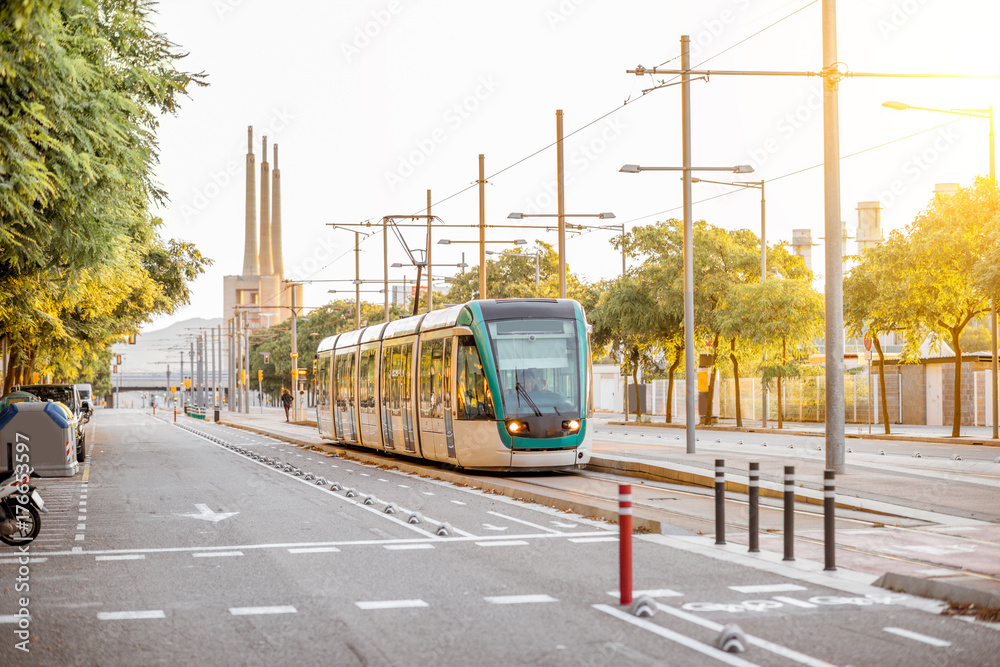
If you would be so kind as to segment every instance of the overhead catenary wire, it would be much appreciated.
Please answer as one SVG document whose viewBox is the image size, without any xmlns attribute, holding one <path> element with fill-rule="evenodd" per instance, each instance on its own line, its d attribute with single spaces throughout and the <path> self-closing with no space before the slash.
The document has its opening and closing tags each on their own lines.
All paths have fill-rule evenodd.
<svg viewBox="0 0 1000 667">
<path fill-rule="evenodd" d="M 811 0 L 807 4 L 771 23 L 756 32 L 700 62 L 696 67 L 700 66 L 772 28 L 818 2 L 820 0 Z M 620 111 L 627 106 L 645 98 L 650 91 L 646 91 L 640 97 L 627 99 L 624 102 L 563 136 L 563 141 L 581 132 L 599 122 Z M 488 181 L 556 146 L 558 142 L 553 141 L 493 173 L 489 174 L 484 178 Z M 432 202 L 431 206 L 436 207 L 477 187 L 478 182 L 474 182 L 439 200 Z M 309 274 L 303 282 L 339 261 L 352 252 L 353 248 L 339 255 L 329 262 Z M 661 63 L 658 67 L 678 59 L 681 55 L 676 55 Z M 278 294 L 282 294 L 290 286 L 284 285 Z M 374 237 L 374 234 L 362 240 L 362 243 Z M 271 300 L 260 305 L 265 307 Z M 652 216 L 643 216 L 637 220 Z M 671 81 L 676 79 L 681 75 L 677 75 Z M 396 235 L 400 232 L 394 228 Z M 650 215 L 660 215 L 656 213 Z"/>
</svg>

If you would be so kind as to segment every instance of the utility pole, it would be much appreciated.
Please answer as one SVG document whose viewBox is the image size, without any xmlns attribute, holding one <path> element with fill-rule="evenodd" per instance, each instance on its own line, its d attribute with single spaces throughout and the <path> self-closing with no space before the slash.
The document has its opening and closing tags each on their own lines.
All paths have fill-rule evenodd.
<svg viewBox="0 0 1000 667">
<path fill-rule="evenodd" d="M 478 155 L 479 173 L 479 177 L 477 182 L 479 186 L 479 257 L 480 269 L 479 273 L 480 299 L 486 299 L 486 266 L 485 243 L 485 187 L 484 154 Z"/>
<path fill-rule="evenodd" d="M 297 346 L 297 311 L 296 307 L 294 283 L 291 283 L 292 287 L 291 292 L 291 311 L 292 315 L 291 330 L 291 351 L 292 385 L 291 383 L 293 402 L 293 421 L 299 421 L 298 414 L 299 402 L 298 383 L 298 368 L 297 359 L 298 355 Z"/>
<path fill-rule="evenodd" d="M 427 289 L 428 293 L 427 300 L 427 312 L 430 313 L 433 309 L 432 249 L 432 231 L 431 226 L 433 220 L 431 206 L 432 208 L 431 190 L 427 189 L 427 229 L 426 252 L 425 262 L 427 267 Z M 419 297 L 419 285 L 417 291 Z"/>
</svg>

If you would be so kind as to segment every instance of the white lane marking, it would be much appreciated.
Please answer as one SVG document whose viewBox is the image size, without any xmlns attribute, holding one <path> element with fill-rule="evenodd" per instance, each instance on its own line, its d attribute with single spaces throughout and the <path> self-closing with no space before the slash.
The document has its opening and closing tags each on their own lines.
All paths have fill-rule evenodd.
<svg viewBox="0 0 1000 667">
<path fill-rule="evenodd" d="M 529 544 L 527 541 L 519 540 L 505 540 L 501 541 L 483 541 L 473 542 L 478 546 L 486 547 L 505 546 L 525 546 Z"/>
<path fill-rule="evenodd" d="M 542 594 L 534 595 L 520 595 L 498 596 L 486 596 L 483 598 L 486 602 L 494 604 L 517 604 L 532 603 L 555 602 L 558 600 L 548 595 Z"/>
<path fill-rule="evenodd" d="M 121 554 L 119 555 L 114 555 L 96 556 L 94 561 L 105 561 L 128 560 L 141 560 L 145 559 L 145 554 Z"/>
<path fill-rule="evenodd" d="M 944 568 L 934 568 L 928 569 L 918 570 L 916 573 L 931 577 L 936 576 L 946 576 L 955 574 L 955 570 Z"/>
<path fill-rule="evenodd" d="M 432 496 L 437 495 L 432 492 L 423 491 L 422 494 L 430 496 Z"/>
<path fill-rule="evenodd" d="M 500 532 L 508 530 L 509 527 L 505 526 L 501 527 L 491 524 L 487 523 L 483 523 L 482 525 L 485 529 L 493 531 L 498 531 Z"/>
<path fill-rule="evenodd" d="M 244 544 L 235 544 L 213 547 L 174 547 L 114 549 L 105 550 L 93 549 L 87 551 L 87 555 L 98 555 L 124 553 L 182 553 L 236 550 L 257 550 L 336 546 L 380 546 L 387 543 L 408 543 L 425 542 L 430 538 L 435 544 L 454 543 L 467 543 L 485 539 L 481 536 L 451 537 L 446 539 L 430 536 L 426 538 L 414 538 L 351 540 L 316 542 L 295 542 Z M 532 533 L 526 534 L 509 535 L 497 542 L 508 542 L 512 540 L 546 540 L 561 539 L 563 535 L 557 536 L 545 534 Z M 63 556 L 72 556 L 84 553 L 83 547 L 74 547 L 68 551 L 44 551 L 46 557 Z M 607 529 L 578 535 L 587 536 L 607 535 Z"/>
<path fill-rule="evenodd" d="M 75 535 L 75 541 L 83 541 L 85 537 L 83 534 L 79 534 Z"/>
<path fill-rule="evenodd" d="M 82 507 L 87 505 L 87 502 L 85 501 L 80 501 L 78 505 Z"/>
<path fill-rule="evenodd" d="M 786 647 L 752 635 L 746 634 L 747 642 L 752 645 L 810 667 L 832 667 L 833 663 L 803 654 Z M 657 602 L 657 608 L 666 613 L 691 622 L 719 633 L 725 627 L 720 624 Z"/>
<path fill-rule="evenodd" d="M 600 604 L 592 606 L 597 610 L 613 616 L 693 650 L 735 667 L 751 667 L 755 664 L 734 656 L 715 648 L 697 641 L 687 636 L 673 631 L 644 619 L 633 616 L 628 613 L 609 606 Z"/>
<path fill-rule="evenodd" d="M 810 602 L 802 601 L 797 599 L 784 596 L 773 596 L 773 599 L 779 601 L 786 603 L 790 605 L 799 607 L 804 608 L 815 608 L 818 606 Z"/>
<path fill-rule="evenodd" d="M 215 512 L 207 504 L 194 504 L 200 513 L 176 514 L 179 516 L 204 520 L 216 523 L 233 516 L 240 512 Z"/>
<path fill-rule="evenodd" d="M 97 616 L 99 620 L 127 620 L 150 619 L 156 619 L 165 618 L 165 613 L 161 610 L 152 610 L 148 611 L 133 611 L 111 612 L 99 612 Z"/>
<path fill-rule="evenodd" d="M 263 607 L 245 607 L 229 608 L 229 612 L 234 616 L 253 615 L 278 614 L 297 613 L 297 609 L 293 606 L 267 606 Z"/>
<path fill-rule="evenodd" d="M 79 513 L 84 514 L 88 511 L 84 508 L 80 508 L 78 511 Z M 84 516 L 83 518 L 85 518 Z"/>
<path fill-rule="evenodd" d="M 569 538 L 568 541 L 574 543 L 583 543 L 606 542 L 616 542 L 620 541 L 618 537 L 588 537 L 586 538 Z"/>
<path fill-rule="evenodd" d="M 383 482 L 387 482 L 390 480 L 382 479 L 384 478 L 379 478 L 378 481 Z"/>
<path fill-rule="evenodd" d="M 85 524 L 81 523 L 79 524 L 77 524 L 77 526 L 76 530 L 85 530 Z"/>
<path fill-rule="evenodd" d="M 14 624 L 25 618 L 31 619 L 30 615 L 26 617 L 22 616 L 12 615 L 0 615 L 0 624 Z"/>
<path fill-rule="evenodd" d="M 425 543 L 418 543 L 414 544 L 390 544 L 384 545 L 384 548 L 388 550 L 410 550 L 433 549 L 435 548 L 433 544 Z"/>
<path fill-rule="evenodd" d="M 430 606 L 425 601 L 416 599 L 410 600 L 396 600 L 374 601 L 360 601 L 355 603 L 360 609 L 365 610 L 398 609 L 399 608 L 418 608 Z"/>
<path fill-rule="evenodd" d="M 454 504 L 462 506 L 467 505 L 464 502 L 455 500 L 451 500 L 450 502 Z"/>
<path fill-rule="evenodd" d="M 946 647 L 951 645 L 951 642 L 932 637 L 900 628 L 890 627 L 884 627 L 884 631 L 906 638 L 925 643 L 937 647 Z"/>
<path fill-rule="evenodd" d="M 488 514 L 507 520 L 513 521 L 551 534 L 555 534 L 559 535 L 564 534 L 560 531 L 513 517 L 494 511 L 489 511 Z"/>
<path fill-rule="evenodd" d="M 192 556 L 195 557 L 236 557 L 244 555 L 242 551 L 230 551 L 226 552 L 225 551 L 221 552 L 209 552 L 193 553 Z"/>
<path fill-rule="evenodd" d="M 645 590 L 633 590 L 633 596 L 636 597 L 642 595 L 650 597 L 672 597 L 683 596 L 682 593 L 669 589 L 649 589 Z M 620 597 L 620 591 L 608 591 L 608 595 L 615 597 Z"/>
<path fill-rule="evenodd" d="M 78 521 L 86 521 L 87 517 L 85 515 L 82 515 L 78 516 Z"/>
<path fill-rule="evenodd" d="M 403 489 L 410 488 L 409 486 L 401 484 L 396 485 L 400 488 L 405 488 Z"/>
<path fill-rule="evenodd" d="M 0 564 L 24 564 L 20 559 L 16 558 L 7 558 L 3 559 L 0 559 Z M 44 563 L 49 559 L 42 557 L 31 557 L 28 559 L 28 563 Z"/>
<path fill-rule="evenodd" d="M 795 584 L 774 584 L 772 585 L 758 585 L 736 586 L 729 586 L 728 588 L 737 592 L 746 593 L 761 593 L 784 592 L 808 590 L 806 588 Z"/>
<path fill-rule="evenodd" d="M 293 554 L 316 553 L 333 553 L 340 552 L 339 548 L 330 546 L 332 547 L 319 547 L 297 548 L 290 548 L 286 551 Z"/>
</svg>

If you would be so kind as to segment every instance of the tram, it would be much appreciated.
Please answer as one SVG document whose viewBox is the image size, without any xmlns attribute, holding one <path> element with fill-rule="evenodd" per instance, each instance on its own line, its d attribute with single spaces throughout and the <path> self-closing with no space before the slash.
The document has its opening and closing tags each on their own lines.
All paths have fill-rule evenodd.
<svg viewBox="0 0 1000 667">
<path fill-rule="evenodd" d="M 588 326 L 582 306 L 572 299 L 500 299 L 480 300 L 328 337 L 321 342 L 316 355 L 317 399 L 316 417 L 320 436 L 333 441 L 451 464 L 460 468 L 502 471 L 562 470 L 588 463 L 591 455 L 592 374 Z"/>
</svg>

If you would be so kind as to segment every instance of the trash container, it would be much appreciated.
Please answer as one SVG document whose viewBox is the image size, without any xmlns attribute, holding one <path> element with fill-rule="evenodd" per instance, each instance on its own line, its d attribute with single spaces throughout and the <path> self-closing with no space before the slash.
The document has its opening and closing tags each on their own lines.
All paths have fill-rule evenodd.
<svg viewBox="0 0 1000 667">
<path fill-rule="evenodd" d="M 220 408 L 216 405 L 214 408 L 214 422 L 216 423 L 220 422 Z"/>
<path fill-rule="evenodd" d="M 10 470 L 13 464 L 23 462 L 16 459 L 17 443 L 27 443 L 29 457 L 27 463 L 39 477 L 63 477 L 75 475 L 79 469 L 76 457 L 76 440 L 72 414 L 66 406 L 53 402 L 22 402 L 8 405 L 0 413 L 0 470 Z"/>
</svg>

